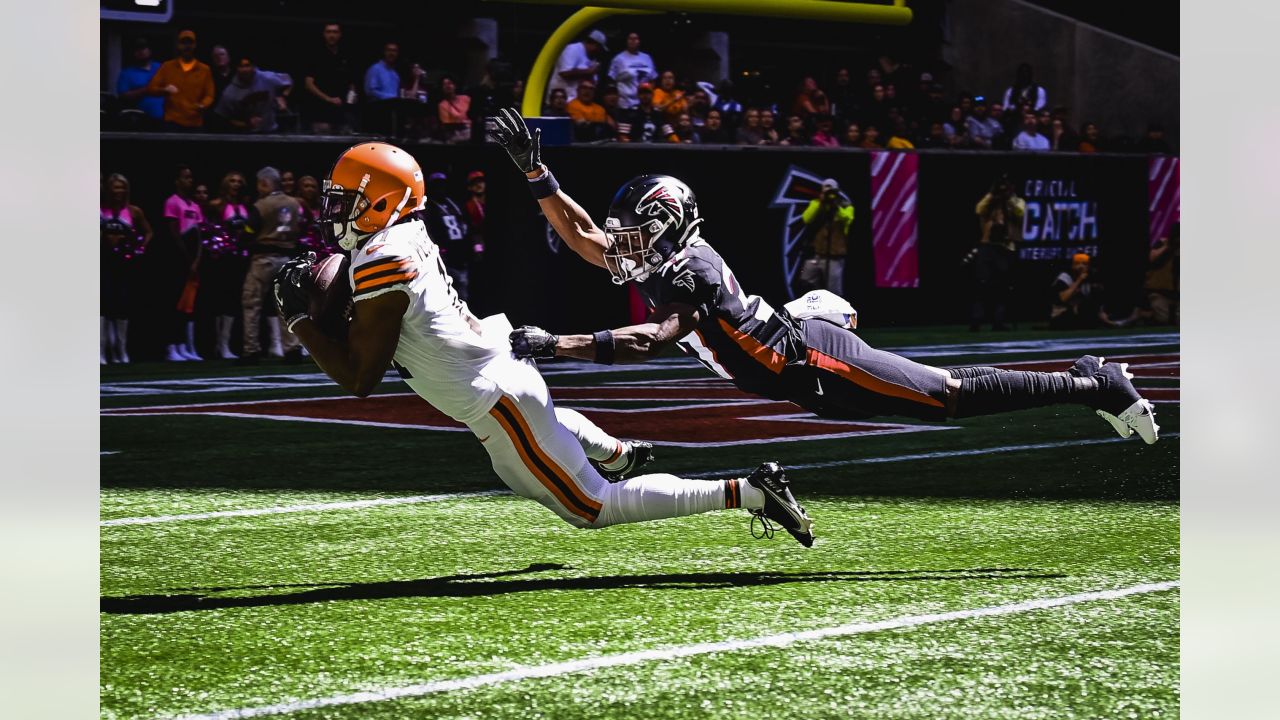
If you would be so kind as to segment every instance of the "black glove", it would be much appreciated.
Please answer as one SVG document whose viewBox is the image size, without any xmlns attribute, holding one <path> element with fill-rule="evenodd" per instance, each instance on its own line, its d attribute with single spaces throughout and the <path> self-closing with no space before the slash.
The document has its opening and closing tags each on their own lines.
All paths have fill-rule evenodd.
<svg viewBox="0 0 1280 720">
<path fill-rule="evenodd" d="M 298 257 L 290 260 L 278 270 L 273 279 L 273 291 L 279 312 L 290 332 L 294 324 L 303 318 L 309 317 L 311 281 L 311 268 L 318 258 L 314 252 L 308 252 Z"/>
<path fill-rule="evenodd" d="M 546 359 L 555 357 L 559 337 L 535 326 L 522 326 L 511 333 L 509 337 L 513 354 L 518 358 Z"/>
<path fill-rule="evenodd" d="M 515 109 L 503 109 L 494 117 L 486 117 L 486 130 L 488 138 L 493 142 L 503 147 L 521 171 L 526 173 L 531 172 L 541 166 L 540 151 L 540 129 L 531 133 L 520 114 Z"/>
</svg>

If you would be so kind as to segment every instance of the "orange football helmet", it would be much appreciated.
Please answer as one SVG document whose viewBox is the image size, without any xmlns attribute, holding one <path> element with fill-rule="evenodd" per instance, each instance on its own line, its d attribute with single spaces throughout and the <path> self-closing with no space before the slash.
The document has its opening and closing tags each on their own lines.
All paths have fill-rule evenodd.
<svg viewBox="0 0 1280 720">
<path fill-rule="evenodd" d="M 324 182 L 321 203 L 321 222 L 329 227 L 333 240 L 345 250 L 353 250 L 365 236 L 387 228 L 406 215 L 422 208 L 426 198 L 423 174 L 418 162 L 406 151 L 386 143 L 366 142 L 355 145 L 341 154 Z"/>
</svg>

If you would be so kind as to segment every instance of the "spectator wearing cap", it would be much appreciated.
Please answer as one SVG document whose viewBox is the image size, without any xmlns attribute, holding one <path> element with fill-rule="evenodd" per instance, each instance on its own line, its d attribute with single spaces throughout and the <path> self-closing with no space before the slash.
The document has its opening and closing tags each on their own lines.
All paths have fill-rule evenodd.
<svg viewBox="0 0 1280 720">
<path fill-rule="evenodd" d="M 482 259 L 485 247 L 486 194 L 487 186 L 485 174 L 480 170 L 470 171 L 467 177 L 467 189 L 469 197 L 464 205 L 464 210 L 468 223 L 472 248 L 473 259 L 478 260 Z"/>
<path fill-rule="evenodd" d="M 201 128 L 204 123 L 203 112 L 213 104 L 215 98 L 212 74 L 209 66 L 195 58 L 196 36 L 192 30 L 181 30 L 177 38 L 177 57 L 163 63 L 147 85 L 147 94 L 164 97 L 164 109 L 163 118 L 166 128 L 173 130 L 191 130 Z"/>
<path fill-rule="evenodd" d="M 1051 285 L 1051 311 L 1049 323 L 1051 329 L 1064 329 L 1085 328 L 1095 326 L 1099 318 L 1101 292 L 1099 287 L 1090 278 L 1090 256 L 1084 252 L 1073 255 L 1070 269 L 1059 274 Z"/>
<path fill-rule="evenodd" d="M 231 83 L 235 76 L 235 69 L 232 64 L 229 52 L 225 46 L 216 45 L 211 48 L 211 73 L 213 77 L 215 92 L 215 98 L 214 105 L 220 99 L 227 86 Z"/>
<path fill-rule="evenodd" d="M 462 300 L 468 300 L 469 282 L 469 272 L 474 253 L 467 221 L 467 215 L 448 194 L 448 176 L 442 172 L 433 172 L 427 177 L 425 206 L 421 212 L 431 238 L 441 248 L 441 255 L 455 290 Z"/>
<path fill-rule="evenodd" d="M 589 79 L 595 81 L 600 65 L 599 60 L 608 49 L 604 33 L 595 28 L 581 41 L 567 45 L 558 58 L 548 86 L 548 99 L 552 90 L 563 88 L 567 101 L 574 99 L 580 81 Z"/>
<path fill-rule="evenodd" d="M 157 125 L 164 119 L 164 101 L 161 97 L 147 94 L 148 84 L 162 65 L 153 59 L 149 43 L 146 38 L 140 37 L 134 41 L 131 57 L 131 62 L 120 70 L 116 84 L 116 94 L 122 102 L 122 109 L 135 109 L 140 111 L 148 124 Z"/>
<path fill-rule="evenodd" d="M 242 58 L 238 63 L 236 77 L 224 92 L 214 111 L 235 131 L 258 133 L 271 133 L 277 130 L 276 112 L 287 108 L 283 96 L 293 85 L 288 74 L 260 70 L 247 58 Z"/>
<path fill-rule="evenodd" d="M 644 82 L 638 86 L 639 105 L 631 110 L 623 111 L 622 118 L 618 124 L 618 141 L 623 142 L 640 142 L 644 143 L 663 142 L 675 142 L 674 129 L 663 113 L 655 108 L 653 104 L 654 90 L 650 84 Z"/>
<path fill-rule="evenodd" d="M 356 74 L 347 54 L 341 47 L 342 29 L 339 23 L 326 23 L 322 30 L 322 45 L 311 57 L 303 72 L 305 92 L 301 109 L 308 117 L 312 132 L 322 134 L 345 130 L 349 125 L 348 112 L 356 94 Z"/>
<path fill-rule="evenodd" d="M 656 66 L 651 56 L 640 50 L 641 39 L 637 32 L 630 32 L 627 37 L 625 49 L 614 57 L 609 66 L 608 75 L 614 81 L 618 90 L 620 108 L 630 109 L 639 105 L 638 90 L 639 84 L 653 81 L 657 76 Z"/>
<path fill-rule="evenodd" d="M 596 90 L 595 83 L 590 80 L 582 80 L 578 85 L 576 96 L 567 104 L 566 109 L 574 124 L 574 135 L 576 140 L 588 142 L 613 136 L 617 132 L 614 120 L 608 114 L 604 106 L 597 102 L 595 96 Z"/>
</svg>

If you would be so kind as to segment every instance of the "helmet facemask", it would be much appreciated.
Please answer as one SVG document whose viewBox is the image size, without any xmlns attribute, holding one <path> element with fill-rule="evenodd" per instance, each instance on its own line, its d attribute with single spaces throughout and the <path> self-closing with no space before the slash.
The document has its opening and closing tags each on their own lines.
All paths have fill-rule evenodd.
<svg viewBox="0 0 1280 720">
<path fill-rule="evenodd" d="M 354 190 L 349 190 L 333 183 L 328 179 L 324 179 L 319 220 L 321 226 L 342 249 L 349 251 L 354 249 L 363 237 L 355 225 L 356 220 L 369 209 L 370 203 L 363 191 L 370 176 L 365 175 L 360 187 Z"/>
<path fill-rule="evenodd" d="M 615 284 L 620 285 L 632 280 L 643 281 L 665 261 L 662 255 L 654 248 L 654 244 L 660 235 L 668 229 L 668 225 L 656 219 L 641 226 L 620 227 L 616 218 L 609 217 L 605 223 L 605 233 L 610 244 L 604 253 L 604 260 Z"/>
</svg>

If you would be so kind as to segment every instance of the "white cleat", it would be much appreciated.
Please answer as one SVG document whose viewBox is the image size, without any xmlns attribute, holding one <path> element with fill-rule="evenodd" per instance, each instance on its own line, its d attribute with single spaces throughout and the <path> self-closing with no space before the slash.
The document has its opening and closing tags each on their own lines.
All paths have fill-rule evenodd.
<svg viewBox="0 0 1280 720">
<path fill-rule="evenodd" d="M 1123 410 L 1115 414 L 1102 409 L 1096 409 L 1097 414 L 1108 422 L 1122 438 L 1129 438 L 1136 432 L 1146 444 L 1154 444 L 1159 438 L 1159 427 L 1155 421 L 1155 411 L 1152 403 L 1139 395 L 1130 382 L 1134 376 L 1129 372 L 1127 363 L 1104 365 L 1098 374 L 1105 374 L 1116 389 L 1133 402 Z"/>
</svg>

